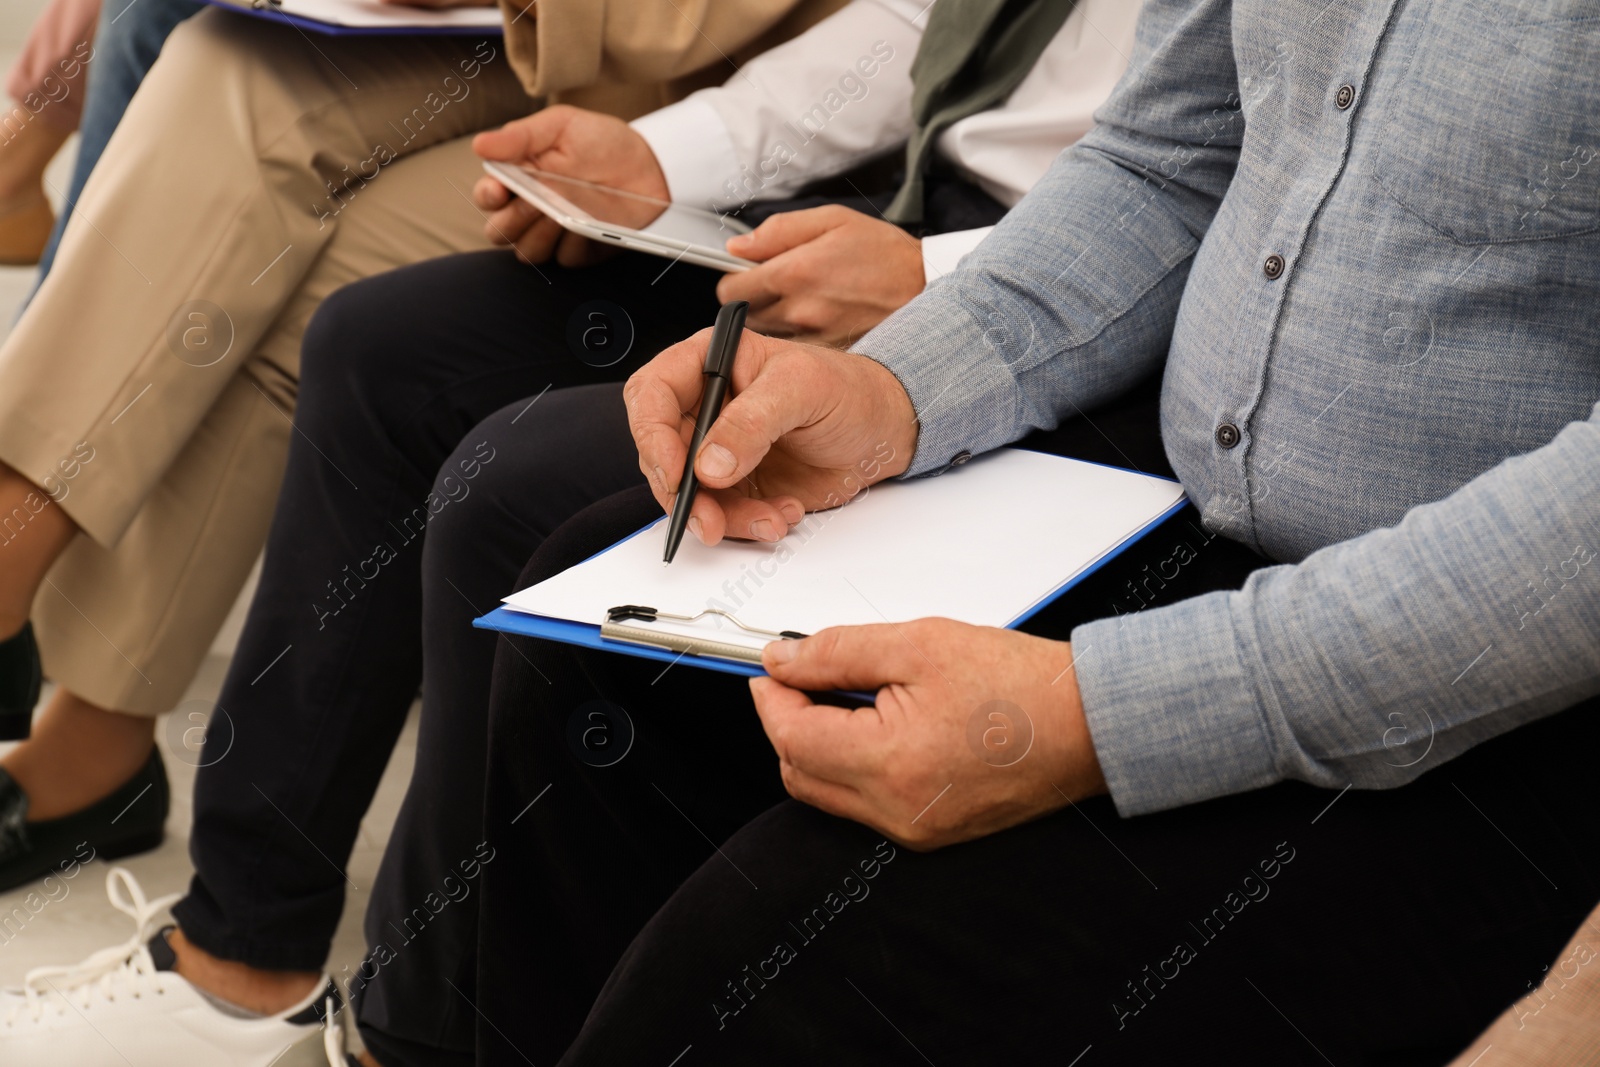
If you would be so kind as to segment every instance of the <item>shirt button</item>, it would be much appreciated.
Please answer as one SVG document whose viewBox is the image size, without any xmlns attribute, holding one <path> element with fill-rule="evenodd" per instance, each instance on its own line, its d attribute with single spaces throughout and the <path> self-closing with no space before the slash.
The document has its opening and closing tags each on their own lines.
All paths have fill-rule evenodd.
<svg viewBox="0 0 1600 1067">
<path fill-rule="evenodd" d="M 959 466 L 969 462 L 972 458 L 972 454 L 967 450 L 963 450 L 950 459 L 951 466 Z"/>
<path fill-rule="evenodd" d="M 1335 95 L 1334 101 L 1338 110 L 1347 110 L 1355 100 L 1355 90 L 1352 85 L 1346 84 L 1339 87 Z"/>
<path fill-rule="evenodd" d="M 1225 449 L 1232 449 L 1239 443 L 1241 435 L 1237 426 L 1231 423 L 1224 423 L 1218 427 L 1215 433 L 1215 439 L 1220 446 Z"/>
<path fill-rule="evenodd" d="M 1285 262 L 1283 258 L 1275 253 L 1267 257 L 1263 265 L 1264 275 L 1270 280 L 1275 280 L 1282 275 L 1285 267 Z"/>
</svg>

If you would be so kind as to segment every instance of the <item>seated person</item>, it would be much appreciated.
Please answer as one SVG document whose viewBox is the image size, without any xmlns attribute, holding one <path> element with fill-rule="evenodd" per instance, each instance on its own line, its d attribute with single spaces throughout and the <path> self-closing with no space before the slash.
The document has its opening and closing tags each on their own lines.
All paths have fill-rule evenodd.
<svg viewBox="0 0 1600 1067">
<path fill-rule="evenodd" d="M 99 9 L 99 0 L 52 0 L 33 23 L 21 54 L 6 76 L 5 89 L 13 102 L 0 121 L 0 265 L 32 265 L 38 262 L 54 224 L 54 215 L 44 191 L 44 170 L 77 127 L 81 115 L 86 68 Z"/>
<path fill-rule="evenodd" d="M 6 87 L 16 104 L 7 115 L 0 145 L 0 263 L 39 264 L 41 275 L 48 273 L 60 236 L 87 179 L 133 95 L 174 26 L 205 6 L 195 0 L 116 0 L 109 18 L 100 19 L 100 0 L 52 0 L 32 26 L 24 50 L 8 76 Z M 44 170 L 74 130 L 80 134 L 71 179 L 61 196 L 64 210 L 55 218 L 44 190 Z"/>
<path fill-rule="evenodd" d="M 620 379 L 658 350 L 715 315 L 719 287 L 760 287 L 776 296 L 752 320 L 766 330 L 845 337 L 859 334 L 917 291 L 997 218 L 1091 122 L 1092 111 L 1121 73 L 1136 14 L 1113 0 L 1090 0 L 1042 37 L 1009 96 L 952 127 L 932 154 L 941 160 L 926 189 L 918 239 L 870 214 L 793 198 L 805 185 L 881 154 L 913 130 L 911 68 L 924 4 L 862 1 L 744 67 L 742 76 L 630 126 L 589 112 L 555 107 L 478 141 L 485 155 L 514 160 L 586 159 L 604 175 L 654 176 L 658 194 L 731 208 L 754 190 L 722 188 L 795 136 L 764 109 L 797 115 L 835 90 L 844 105 L 762 190 L 769 219 L 735 249 L 764 265 L 735 277 L 631 253 L 582 269 L 523 265 L 510 253 L 482 253 L 416 266 L 348 288 L 330 299 L 309 330 L 295 442 L 258 592 L 212 730 L 219 761 L 202 755 L 192 847 L 198 874 L 149 967 L 128 980 L 163 983 L 167 999 L 121 997 L 94 1018 L 108 1033 L 168 1034 L 166 1007 L 206 993 L 282 1021 L 321 1000 L 322 968 L 344 898 L 343 862 L 420 677 L 424 696 L 418 767 L 374 893 L 367 925 L 372 953 L 345 977 L 357 995 L 362 1036 L 376 1063 L 467 1063 L 473 1056 L 477 884 L 461 873 L 494 861 L 480 834 L 485 705 L 495 639 L 469 622 L 507 592 L 540 539 L 592 500 L 640 481 L 621 406 Z M 611 326 L 634 331 L 627 355 L 569 347 L 568 325 L 593 300 L 611 303 Z M 554 236 L 504 206 L 504 190 L 485 182 L 491 230 L 542 260 Z M 95 1033 L 55 1030 L 51 1050 L 82 1037 L 82 1063 L 106 1054 Z M 735 161 L 719 171 L 682 146 L 713 144 L 728 139 Z M 21 1023 L 5 1053 L 26 1064 L 32 1032 Z M 856 199 L 862 209 L 892 200 L 892 187 Z M 527 515 L 504 509 L 508 494 L 537 506 Z M 467 431 L 520 396 L 477 436 Z M 443 461 L 449 482 L 429 493 Z"/>
<path fill-rule="evenodd" d="M 1151 1063 L 1446 1063 L 1542 973 L 1600 897 L 1600 803 L 1590 782 L 1600 727 L 1595 518 L 1600 512 L 1600 341 L 1579 326 L 1595 301 L 1600 170 L 1583 144 L 1596 96 L 1595 25 L 1563 7 L 1514 25 L 1501 10 L 1419 12 L 1390 5 L 1149 0 L 1127 75 L 1088 134 L 953 272 L 844 352 L 746 335 L 729 405 L 697 459 L 699 536 L 767 537 L 826 500 L 887 439 L 896 458 L 881 477 L 929 475 L 1118 399 L 1153 372 L 1161 372 L 1160 442 L 1203 521 L 1148 544 L 1149 572 L 1120 569 L 1027 634 L 930 619 L 831 631 L 768 646 L 766 679 L 742 680 L 513 637 L 496 652 L 482 837 L 496 851 L 479 873 L 480 969 L 473 1005 L 482 1064 Z M 699 399 L 705 334 L 662 353 L 626 389 L 642 485 L 592 507 L 545 539 L 522 581 L 554 574 L 663 514 L 685 457 L 683 411 Z M 1027 710 L 1035 731 L 1029 757 L 1007 767 L 978 759 L 965 735 L 974 708 L 1000 698 Z M 636 733 L 622 761 L 597 767 L 568 741 L 572 714 L 599 701 L 626 710 Z M 847 712 L 814 695 L 836 689 L 877 691 L 876 707 Z"/>
<path fill-rule="evenodd" d="M 41 666 L 58 687 L 32 738 L 0 759 L 0 816 L 25 828 L 0 840 L 0 891 L 38 877 L 87 843 L 105 858 L 150 849 L 161 840 L 169 791 L 153 738 L 154 717 L 179 702 L 261 550 L 289 444 L 303 328 L 323 298 L 341 285 L 408 262 L 486 246 L 481 215 L 466 199 L 481 168 L 466 135 L 529 113 L 535 96 L 588 102 L 632 116 L 718 76 L 732 57 L 812 22 L 840 0 L 746 0 L 687 16 L 678 2 L 631 0 L 603 25 L 588 17 L 589 0 L 546 0 L 534 18 L 509 17 L 507 37 L 341 36 L 314 43 L 294 28 L 223 10 L 205 10 L 175 29 L 88 184 L 55 266 L 0 351 L 0 738 L 26 735 Z M 577 365 L 574 380 L 592 381 L 594 370 Z"/>
</svg>

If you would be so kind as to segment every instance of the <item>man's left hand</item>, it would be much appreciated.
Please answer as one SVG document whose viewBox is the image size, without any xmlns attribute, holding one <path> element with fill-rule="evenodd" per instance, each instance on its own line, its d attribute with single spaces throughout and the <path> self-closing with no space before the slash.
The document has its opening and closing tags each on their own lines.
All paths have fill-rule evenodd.
<svg viewBox="0 0 1600 1067">
<path fill-rule="evenodd" d="M 926 619 L 902 624 L 831 628 L 801 640 L 776 641 L 767 646 L 762 663 L 772 677 L 750 680 L 757 711 L 779 758 L 783 781 L 791 796 L 833 814 L 864 823 L 912 850 L 927 850 L 997 832 L 1106 790 L 1079 697 L 1070 644 L 996 628 L 972 626 L 944 619 Z M 875 706 L 852 710 L 813 703 L 802 690 L 877 690 Z"/>
</svg>

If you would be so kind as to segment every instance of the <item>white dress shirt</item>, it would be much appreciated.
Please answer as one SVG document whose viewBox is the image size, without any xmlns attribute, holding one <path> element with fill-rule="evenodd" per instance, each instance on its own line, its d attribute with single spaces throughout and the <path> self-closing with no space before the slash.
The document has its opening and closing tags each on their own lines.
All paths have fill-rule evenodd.
<svg viewBox="0 0 1600 1067">
<path fill-rule="evenodd" d="M 632 123 L 656 153 L 674 200 L 725 210 L 752 201 L 784 198 L 817 180 L 841 173 L 874 156 L 899 150 L 912 131 L 910 70 L 931 4 L 918 0 L 857 0 L 806 32 L 752 60 L 722 86 L 703 90 Z M 1009 208 L 1021 199 L 1061 151 L 1091 129 L 1093 112 L 1108 95 L 1125 68 L 1141 3 L 1137 0 L 1081 0 L 1030 72 L 1003 105 L 957 122 L 941 136 L 935 149 L 946 162 Z M 922 245 L 928 281 L 948 271 L 989 232 L 985 228 L 925 238 Z"/>
</svg>

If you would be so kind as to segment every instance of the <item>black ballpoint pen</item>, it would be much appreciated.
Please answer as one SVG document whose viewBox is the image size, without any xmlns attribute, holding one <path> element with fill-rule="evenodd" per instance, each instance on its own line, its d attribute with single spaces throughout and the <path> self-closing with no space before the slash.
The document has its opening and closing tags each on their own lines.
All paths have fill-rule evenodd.
<svg viewBox="0 0 1600 1067">
<path fill-rule="evenodd" d="M 709 430 L 720 412 L 730 386 L 734 359 L 738 349 L 748 306 L 746 301 L 735 301 L 722 306 L 716 319 L 703 370 L 704 387 L 698 418 L 689 444 L 683 472 L 668 525 L 664 556 L 665 564 L 672 561 L 683 538 L 698 486 L 694 470 L 695 460 Z"/>
</svg>

